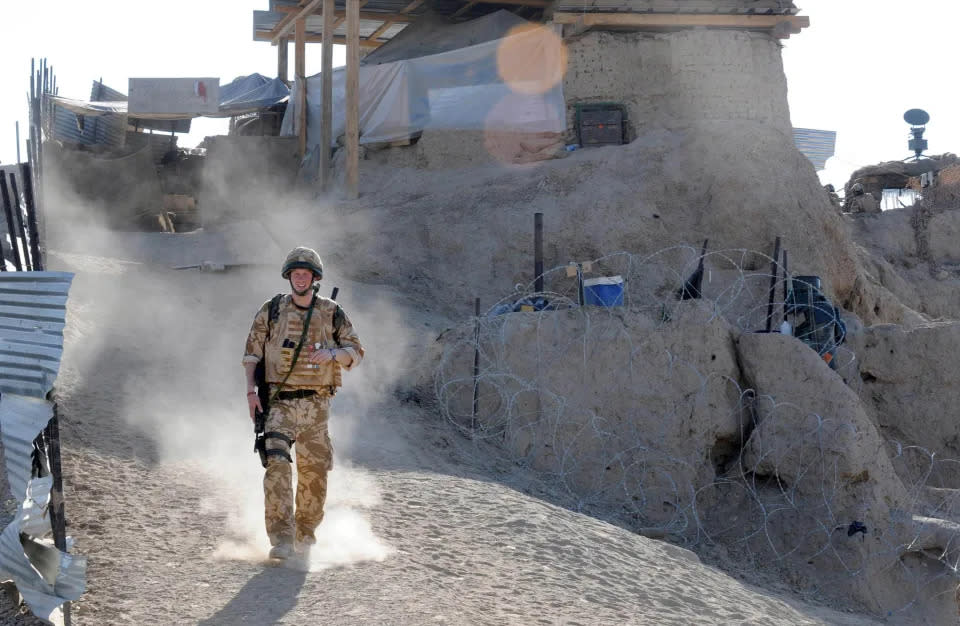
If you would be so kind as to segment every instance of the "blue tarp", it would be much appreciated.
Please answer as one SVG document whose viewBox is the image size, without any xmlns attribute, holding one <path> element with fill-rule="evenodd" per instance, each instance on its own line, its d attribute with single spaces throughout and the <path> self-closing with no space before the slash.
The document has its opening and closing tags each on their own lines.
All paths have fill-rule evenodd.
<svg viewBox="0 0 960 626">
<path fill-rule="evenodd" d="M 267 108 L 286 101 L 291 90 L 278 78 L 269 79 L 257 73 L 246 76 L 239 77 L 227 84 L 220 86 L 220 92 L 219 114 L 223 116 L 239 114 L 245 112 Z"/>
</svg>

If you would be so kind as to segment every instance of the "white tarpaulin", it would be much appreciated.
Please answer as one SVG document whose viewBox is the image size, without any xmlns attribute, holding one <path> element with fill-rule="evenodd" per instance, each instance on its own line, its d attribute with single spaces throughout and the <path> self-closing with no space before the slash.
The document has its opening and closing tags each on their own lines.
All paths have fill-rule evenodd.
<svg viewBox="0 0 960 626">
<path fill-rule="evenodd" d="M 511 131 L 537 133 L 566 131 L 566 115 L 562 87 L 566 58 L 561 39 L 552 28 L 529 26 L 504 38 L 434 55 L 359 68 L 359 118 L 361 143 L 377 143 L 404 140 L 428 129 Z M 319 74 L 307 78 L 307 143 L 312 147 L 321 136 L 321 78 Z M 339 68 L 333 73 L 333 142 L 345 130 L 345 69 Z M 281 131 L 281 135 L 295 135 L 296 85 L 291 95 Z"/>
</svg>

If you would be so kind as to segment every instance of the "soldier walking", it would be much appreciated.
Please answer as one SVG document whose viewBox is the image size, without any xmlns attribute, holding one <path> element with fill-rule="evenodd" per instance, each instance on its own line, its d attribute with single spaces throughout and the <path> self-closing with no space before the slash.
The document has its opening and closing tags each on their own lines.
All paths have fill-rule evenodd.
<svg viewBox="0 0 960 626">
<path fill-rule="evenodd" d="M 266 530 L 271 544 L 270 557 L 283 560 L 296 554 L 306 560 L 311 545 L 316 541 L 314 533 L 324 516 L 328 472 L 332 467 L 333 453 L 328 430 L 329 403 L 341 384 L 341 370 L 351 370 L 361 362 L 364 352 L 352 325 L 341 307 L 334 301 L 317 295 L 315 282 L 321 280 L 323 272 L 321 260 L 313 249 L 298 246 L 289 253 L 282 267 L 282 277 L 290 282 L 290 294 L 279 294 L 261 306 L 254 319 L 245 347 L 243 361 L 246 377 L 248 408 L 252 420 L 259 411 L 266 414 L 263 437 L 265 466 L 264 486 Z M 291 450 L 295 447 L 298 478 L 294 509 Z M 261 361 L 269 396 L 257 385 L 256 368 Z M 261 397 L 269 397 L 268 406 L 262 406 Z"/>
</svg>

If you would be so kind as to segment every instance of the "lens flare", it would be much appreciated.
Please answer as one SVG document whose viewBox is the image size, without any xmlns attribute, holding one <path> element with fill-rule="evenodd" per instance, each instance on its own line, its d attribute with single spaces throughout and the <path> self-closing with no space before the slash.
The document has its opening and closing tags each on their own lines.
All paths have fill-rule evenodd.
<svg viewBox="0 0 960 626">
<path fill-rule="evenodd" d="M 508 32 L 497 52 L 497 67 L 500 78 L 515 92 L 526 94 L 543 94 L 562 82 L 567 66 L 567 50 L 561 38 L 550 28 L 533 24 L 515 27 Z"/>
</svg>

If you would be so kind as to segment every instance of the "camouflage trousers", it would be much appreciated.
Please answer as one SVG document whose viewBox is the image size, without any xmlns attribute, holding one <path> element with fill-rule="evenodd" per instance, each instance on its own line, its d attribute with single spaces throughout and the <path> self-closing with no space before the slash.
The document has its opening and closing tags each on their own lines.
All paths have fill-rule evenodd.
<svg viewBox="0 0 960 626">
<path fill-rule="evenodd" d="M 274 455 L 269 456 L 263 482 L 265 501 L 265 525 L 272 546 L 295 541 L 311 544 L 315 542 L 314 531 L 323 519 L 327 488 L 327 473 L 332 467 L 333 452 L 327 428 L 330 397 L 317 395 L 311 397 L 286 400 L 275 399 L 270 408 L 265 427 L 266 432 L 275 431 L 295 440 L 294 449 L 297 468 L 296 510 L 294 515 L 294 501 L 291 464 L 282 457 Z M 291 454 L 290 445 L 282 439 L 271 437 L 266 439 L 266 448 L 283 450 Z"/>
</svg>

